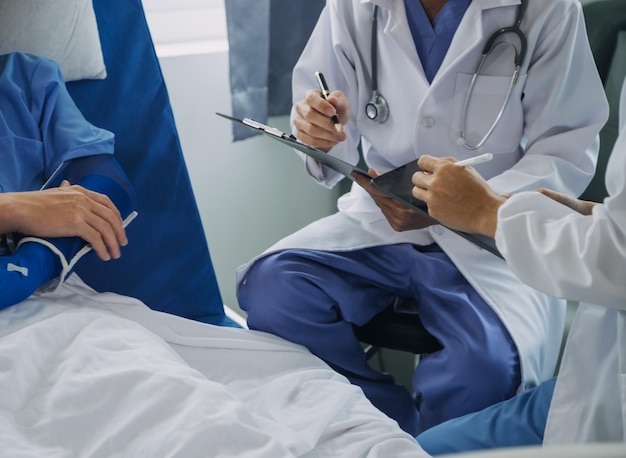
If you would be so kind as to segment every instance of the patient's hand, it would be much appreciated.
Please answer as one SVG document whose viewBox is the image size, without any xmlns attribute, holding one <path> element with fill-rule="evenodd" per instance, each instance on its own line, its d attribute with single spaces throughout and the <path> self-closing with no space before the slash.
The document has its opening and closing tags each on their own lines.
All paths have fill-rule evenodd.
<svg viewBox="0 0 626 458">
<path fill-rule="evenodd" d="M 311 89 L 306 92 L 304 99 L 296 104 L 293 122 L 296 129 L 295 135 L 302 142 L 326 152 L 340 142 L 346 140 L 346 135 L 343 131 L 338 132 L 333 123 L 331 117 L 336 114 L 343 126 L 350 117 L 350 105 L 348 100 L 341 91 L 335 91 L 330 94 L 328 101 L 323 98 L 319 90 Z"/>
<path fill-rule="evenodd" d="M 371 196 L 393 229 L 399 232 L 427 227 L 435 224 L 433 220 L 424 216 L 391 198 L 386 195 L 372 186 L 370 178 L 354 172 L 352 176 L 358 184 L 364 188 Z M 378 176 L 378 172 L 373 169 L 369 169 L 368 173 L 373 177 Z"/>
<path fill-rule="evenodd" d="M 39 237 L 79 237 L 89 243 L 102 260 L 116 259 L 121 256 L 120 246 L 128 244 L 120 213 L 111 201 L 106 195 L 91 191 L 77 185 L 71 185 L 66 181 L 57 188 L 52 188 L 40 191 L 22 192 L 12 192 L 0 194 L 0 233 L 14 232 Z"/>
<path fill-rule="evenodd" d="M 586 201 L 575 198 L 565 194 L 554 191 L 545 188 L 541 188 L 537 190 L 537 191 L 558 202 L 584 215 L 591 215 L 593 207 L 597 204 L 594 202 Z"/>
</svg>

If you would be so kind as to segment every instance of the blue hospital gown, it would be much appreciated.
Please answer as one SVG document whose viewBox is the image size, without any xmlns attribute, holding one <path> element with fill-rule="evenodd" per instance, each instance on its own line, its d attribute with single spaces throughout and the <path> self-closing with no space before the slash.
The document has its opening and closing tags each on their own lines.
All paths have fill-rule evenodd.
<svg viewBox="0 0 626 458">
<path fill-rule="evenodd" d="M 114 150 L 114 135 L 110 132 L 96 127 L 85 120 L 68 93 L 57 63 L 47 59 L 22 53 L 0 54 L 0 165 L 0 192 L 7 192 L 35 190 L 41 188 L 45 181 L 63 161 L 80 157 L 99 154 L 112 154 Z"/>
</svg>

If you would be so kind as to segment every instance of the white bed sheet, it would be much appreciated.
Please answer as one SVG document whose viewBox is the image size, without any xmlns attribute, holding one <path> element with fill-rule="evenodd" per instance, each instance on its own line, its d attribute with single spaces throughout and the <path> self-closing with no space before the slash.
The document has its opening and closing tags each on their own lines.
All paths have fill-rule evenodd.
<svg viewBox="0 0 626 458">
<path fill-rule="evenodd" d="M 375 409 L 358 389 L 302 347 L 267 334 L 248 330 L 213 326 L 150 310 L 141 302 L 114 294 L 97 294 L 74 275 L 54 293 L 30 299 L 0 312 L 0 456 L 21 457 L 266 457 L 410 457 L 427 456 L 412 437 L 400 430 L 396 423 Z"/>
</svg>

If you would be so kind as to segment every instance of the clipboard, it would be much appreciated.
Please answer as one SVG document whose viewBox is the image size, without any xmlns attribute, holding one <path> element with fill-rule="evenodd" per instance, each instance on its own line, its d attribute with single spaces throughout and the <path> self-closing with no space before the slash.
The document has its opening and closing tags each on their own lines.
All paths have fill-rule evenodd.
<svg viewBox="0 0 626 458">
<path fill-rule="evenodd" d="M 428 213 L 428 209 L 425 202 L 412 196 L 412 175 L 416 172 L 421 170 L 417 164 L 417 159 L 406 164 L 376 177 L 371 180 L 372 186 L 399 202 L 407 206 L 428 218 L 436 224 L 441 224 Z M 503 257 L 497 248 L 494 239 L 480 234 L 472 234 L 448 228 L 465 239 L 501 258 Z"/>
<path fill-rule="evenodd" d="M 415 172 L 420 170 L 416 160 L 373 178 L 368 172 L 357 166 L 348 163 L 311 146 L 298 141 L 296 137 L 273 127 L 260 123 L 249 118 L 240 119 L 216 112 L 217 115 L 229 120 L 259 131 L 270 138 L 300 151 L 332 169 L 353 180 L 351 175 L 354 171 L 370 178 L 373 186 L 390 197 L 407 206 L 430 219 L 437 224 L 441 224 L 429 215 L 426 203 L 413 197 L 411 191 L 413 187 L 411 177 Z M 449 229 L 475 244 L 499 257 L 503 258 L 496 246 L 493 238 L 477 234 L 471 234 Z"/>
<path fill-rule="evenodd" d="M 352 165 L 345 161 L 299 141 L 294 135 L 285 133 L 278 129 L 247 118 L 240 119 L 216 112 L 217 115 L 234 122 L 236 122 L 261 132 L 270 138 L 297 150 L 311 157 L 317 161 L 327 166 L 333 170 L 353 180 L 351 176 L 353 172 L 372 178 L 367 171 L 355 165 Z"/>
</svg>

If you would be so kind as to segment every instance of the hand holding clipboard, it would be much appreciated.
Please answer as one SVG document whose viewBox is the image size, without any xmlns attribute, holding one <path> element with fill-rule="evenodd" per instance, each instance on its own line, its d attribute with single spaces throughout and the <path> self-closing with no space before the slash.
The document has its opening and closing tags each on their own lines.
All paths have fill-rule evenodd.
<svg viewBox="0 0 626 458">
<path fill-rule="evenodd" d="M 413 197 L 412 192 L 412 175 L 420 170 L 415 160 L 381 175 L 373 177 L 366 171 L 357 165 L 352 165 L 338 158 L 318 149 L 298 141 L 295 136 L 286 133 L 274 127 L 268 126 L 248 118 L 239 119 L 220 113 L 215 114 L 234 122 L 240 123 L 248 127 L 259 131 L 267 136 L 288 146 L 302 152 L 334 170 L 353 180 L 352 173 L 358 173 L 370 178 L 373 186 L 390 197 L 429 218 L 435 223 L 439 224 L 437 220 L 431 217 L 425 202 Z M 496 246 L 493 238 L 477 234 L 471 234 L 450 229 L 462 237 L 497 256 L 502 257 Z"/>
<path fill-rule="evenodd" d="M 320 163 L 323 164 L 349 178 L 352 179 L 351 174 L 354 172 L 370 177 L 369 173 L 356 165 L 352 165 L 342 160 L 323 151 L 298 141 L 294 135 L 285 133 L 274 127 L 268 126 L 248 118 L 239 119 L 220 113 L 216 113 L 217 115 L 234 122 L 240 123 L 246 126 L 257 130 L 264 134 L 313 158 Z"/>
</svg>

